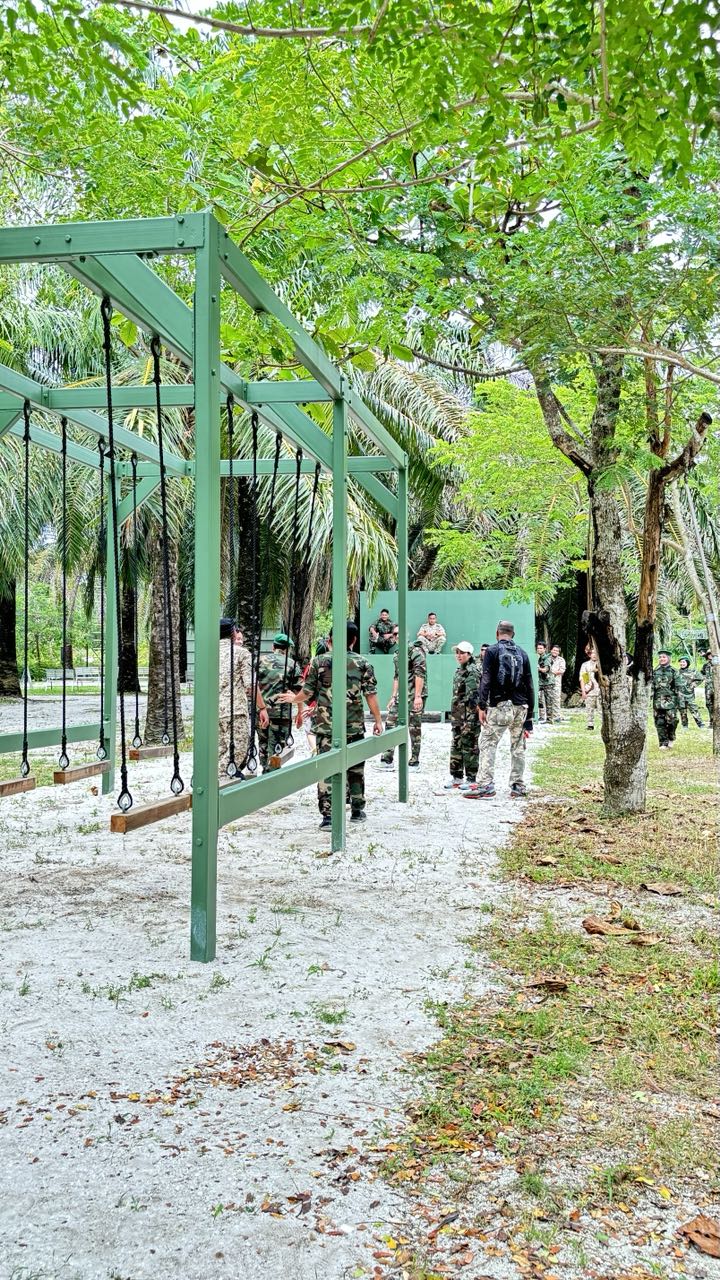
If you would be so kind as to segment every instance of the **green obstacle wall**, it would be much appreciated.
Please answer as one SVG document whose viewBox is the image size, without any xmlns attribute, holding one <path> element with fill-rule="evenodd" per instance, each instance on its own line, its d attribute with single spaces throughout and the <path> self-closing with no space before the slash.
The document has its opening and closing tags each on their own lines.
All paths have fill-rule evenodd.
<svg viewBox="0 0 720 1280">
<path fill-rule="evenodd" d="M 477 656 L 481 644 L 494 642 L 497 623 L 500 619 L 510 619 L 516 627 L 516 641 L 530 656 L 535 684 L 535 616 L 534 601 L 517 604 L 503 604 L 505 593 L 501 591 L 423 591 L 410 592 L 408 596 L 408 636 L 412 640 L 430 611 L 435 611 L 447 634 L 447 643 L 442 653 L 428 656 L 428 697 L 426 711 L 445 712 L 450 708 L 452 683 L 456 662 L 451 646 L 463 639 L 473 644 Z M 392 620 L 397 620 L 397 599 L 395 591 L 378 592 L 371 601 L 366 592 L 361 593 L 360 610 L 360 649 L 372 661 L 378 680 L 378 689 L 381 706 L 386 706 L 392 691 L 393 655 L 368 654 L 368 629 L 383 607 L 389 608 Z"/>
</svg>

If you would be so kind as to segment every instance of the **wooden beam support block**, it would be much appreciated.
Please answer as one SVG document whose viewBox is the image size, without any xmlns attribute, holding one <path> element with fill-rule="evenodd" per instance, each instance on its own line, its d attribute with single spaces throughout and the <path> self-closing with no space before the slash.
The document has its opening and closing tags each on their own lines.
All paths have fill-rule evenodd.
<svg viewBox="0 0 720 1280">
<path fill-rule="evenodd" d="M 117 812 L 112 814 L 110 827 L 111 832 L 124 834 L 165 819 L 190 810 L 192 806 L 192 792 L 185 792 L 179 796 L 172 796 L 168 798 L 139 806 L 135 806 L 126 813 Z"/>
<path fill-rule="evenodd" d="M 9 796 L 33 790 L 36 786 L 36 781 L 34 777 L 29 776 L 25 778 L 16 778 L 0 782 L 0 797 Z"/>
<path fill-rule="evenodd" d="M 158 744 L 129 749 L 129 758 L 133 761 L 139 761 L 170 756 L 173 754 L 173 747 L 169 743 L 168 745 Z"/>
<path fill-rule="evenodd" d="M 109 772 L 110 768 L 110 761 L 97 761 L 83 765 L 72 766 L 63 770 L 55 770 L 53 774 L 53 780 L 55 784 L 66 784 Z"/>
</svg>

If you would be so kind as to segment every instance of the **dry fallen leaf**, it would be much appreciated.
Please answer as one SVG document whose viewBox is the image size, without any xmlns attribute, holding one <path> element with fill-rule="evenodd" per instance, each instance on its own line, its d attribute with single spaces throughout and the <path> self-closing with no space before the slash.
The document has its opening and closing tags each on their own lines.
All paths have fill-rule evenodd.
<svg viewBox="0 0 720 1280">
<path fill-rule="evenodd" d="M 638 946 L 647 946 L 659 944 L 662 940 L 660 935 L 644 932 L 634 932 L 628 937 L 628 941 L 633 945 Z"/>
<path fill-rule="evenodd" d="M 605 920 L 592 916 L 588 916 L 582 922 L 583 927 L 589 934 L 596 934 L 604 936 L 616 936 L 626 932 L 622 924 L 609 920 Z"/>
<path fill-rule="evenodd" d="M 324 1041 L 324 1047 L 335 1049 L 342 1053 L 348 1054 L 354 1051 L 357 1047 L 354 1042 L 337 1040 Z"/>
<path fill-rule="evenodd" d="M 568 989 L 568 983 L 563 980 L 549 977 L 527 984 L 529 989 L 542 989 L 551 992 L 566 992 Z"/>
<path fill-rule="evenodd" d="M 716 1220 L 703 1215 L 699 1215 L 679 1228 L 679 1234 L 684 1235 L 700 1251 L 716 1258 L 720 1258 L 720 1223 Z"/>
<path fill-rule="evenodd" d="M 537 859 L 537 866 L 553 866 L 557 865 L 557 858 L 550 855 L 546 855 Z"/>
<path fill-rule="evenodd" d="M 667 882 L 644 882 L 639 886 L 648 892 L 665 896 L 679 896 L 683 894 L 683 890 L 680 886 Z"/>
</svg>

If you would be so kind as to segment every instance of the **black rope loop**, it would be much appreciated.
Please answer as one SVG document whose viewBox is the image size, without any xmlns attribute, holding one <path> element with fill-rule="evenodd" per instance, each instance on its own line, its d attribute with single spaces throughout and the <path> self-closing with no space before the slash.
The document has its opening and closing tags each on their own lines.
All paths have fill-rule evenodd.
<svg viewBox="0 0 720 1280">
<path fill-rule="evenodd" d="M 231 591 L 232 587 L 235 552 L 234 507 L 236 494 L 233 467 L 234 441 L 234 397 L 230 393 L 226 400 L 229 468 L 229 558 Z M 230 694 L 230 732 L 228 752 L 228 763 L 226 767 L 226 775 L 231 778 L 236 777 L 240 771 L 235 759 L 235 738 L 234 733 L 235 723 L 234 676 L 234 632 L 231 630 L 229 654 Z"/>
<path fill-rule="evenodd" d="M 106 548 L 105 507 L 105 442 L 101 437 L 98 442 L 99 464 L 99 543 L 100 563 L 99 602 L 100 624 L 100 710 L 99 739 L 96 755 L 97 759 L 102 762 L 107 758 L 104 735 L 105 656 L 105 578 Z"/>
<path fill-rule="evenodd" d="M 160 478 L 163 566 L 163 578 L 165 617 L 164 657 L 165 665 L 164 732 L 162 738 L 164 746 L 169 744 L 167 699 L 168 701 L 168 666 L 172 720 L 173 770 L 170 786 L 173 795 L 180 795 L 185 788 L 180 773 L 176 695 L 174 638 L 172 627 L 172 610 L 168 528 L 167 491 L 163 437 L 163 419 L 161 399 L 161 379 L 160 362 L 161 344 L 159 335 L 153 334 L 150 345 L 153 361 L 153 381 L 155 386 L 156 414 Z"/>
<path fill-rule="evenodd" d="M 23 641 L 23 736 L 20 772 L 22 778 L 28 778 L 30 771 L 28 756 L 28 687 L 29 673 L 28 669 L 29 657 L 29 561 L 30 547 L 29 524 L 29 497 L 30 481 L 29 470 L 30 448 L 30 418 L 31 408 L 29 400 L 24 400 L 23 407 L 24 431 L 23 435 L 24 447 L 24 575 L 23 586 L 24 608 Z"/>
<path fill-rule="evenodd" d="M 132 741 L 132 747 L 136 750 L 142 746 L 143 739 L 140 730 L 139 707 L 139 676 L 138 672 L 139 656 L 139 623 L 138 614 L 139 594 L 138 589 L 139 573 L 137 507 L 137 473 L 138 457 L 134 451 L 131 456 L 132 482 L 132 513 L 133 535 L 133 611 L 135 666 L 135 701 L 134 734 Z"/>
<path fill-rule="evenodd" d="M 58 763 L 61 770 L 67 769 L 70 763 L 67 751 L 66 707 L 67 689 L 67 614 L 67 543 L 68 539 L 67 516 L 67 418 L 61 417 L 62 500 L 62 622 L 61 655 L 62 675 L 61 748 Z"/>
<path fill-rule="evenodd" d="M 258 767 L 258 753 L 256 743 L 257 719 L 257 702 L 259 682 L 259 669 L 262 623 L 262 609 L 259 598 L 259 590 L 260 584 L 258 570 L 259 545 L 258 540 L 258 517 L 259 513 L 257 460 L 258 450 L 258 429 L 259 421 L 257 413 L 253 411 L 251 418 L 252 452 L 251 546 L 251 698 L 248 748 L 245 758 L 240 767 L 254 774 Z"/>
<path fill-rule="evenodd" d="M 291 538 L 290 565 L 290 575 L 288 589 L 288 607 L 286 632 L 288 639 L 292 639 L 295 602 L 295 585 L 299 520 L 299 507 L 303 451 L 298 447 L 295 457 L 296 464 L 295 479 L 294 505 Z M 293 718 L 292 705 L 288 709 L 289 716 L 288 731 L 284 741 L 285 747 L 290 748 L 295 744 L 292 730 Z M 290 643 L 285 650 L 285 657 L 283 677 L 283 686 L 286 687 L 289 663 Z M 280 722 L 284 722 L 284 713 Z"/>
<path fill-rule="evenodd" d="M 113 309 L 110 298 L 105 294 L 101 303 L 101 313 L 103 329 L 103 345 L 105 360 L 106 404 L 107 404 L 111 526 L 108 532 L 112 539 L 118 663 L 118 669 L 123 667 L 123 644 L 118 515 L 118 494 L 112 396 L 112 351 L 111 320 Z M 120 716 L 121 761 L 120 773 L 121 787 L 117 802 L 123 813 L 132 807 L 133 800 L 128 787 L 127 752 L 124 693 L 120 683 L 118 688 Z"/>
</svg>

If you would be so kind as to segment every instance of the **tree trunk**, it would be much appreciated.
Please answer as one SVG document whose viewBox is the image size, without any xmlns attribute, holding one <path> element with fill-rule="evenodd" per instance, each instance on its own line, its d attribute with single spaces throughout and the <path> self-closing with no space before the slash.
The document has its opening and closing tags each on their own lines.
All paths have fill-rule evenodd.
<svg viewBox="0 0 720 1280">
<path fill-rule="evenodd" d="M 21 689 L 18 671 L 18 664 L 16 640 L 16 583 L 14 579 L 8 582 L 0 582 L 0 697 L 21 697 Z"/>
<path fill-rule="evenodd" d="M 713 753 L 720 756 L 720 637 L 717 629 L 718 607 L 711 594 L 713 584 L 709 581 L 706 588 L 698 571 L 692 548 L 693 541 L 682 508 L 677 488 L 674 484 L 670 491 L 670 504 L 687 573 L 705 618 L 708 635 L 708 644 L 715 663 L 713 670 L 713 679 L 716 711 L 713 721 Z"/>
<path fill-rule="evenodd" d="M 606 753 L 604 772 L 605 793 L 603 811 L 608 816 L 644 812 L 647 774 L 646 751 L 649 687 L 645 672 L 639 671 L 634 679 L 628 679 L 625 661 L 628 617 L 623 578 L 622 549 L 622 525 L 619 506 L 612 491 L 598 488 L 590 478 L 589 487 L 594 537 L 592 596 L 596 606 L 584 615 L 585 628 L 593 641 L 598 657 L 602 712 L 602 735 Z"/>
<path fill-rule="evenodd" d="M 151 622 L 149 656 L 148 699 L 144 740 L 147 745 L 160 743 L 166 730 L 172 743 L 173 727 L 171 687 L 170 635 L 166 626 L 166 617 L 162 541 L 160 536 L 154 560 L 151 588 Z M 179 615 L 178 562 L 177 547 L 171 542 L 168 547 L 170 586 L 170 601 L 175 681 L 175 700 L 178 740 L 185 737 L 180 697 L 178 621 Z"/>
<path fill-rule="evenodd" d="M 135 644 L 135 606 L 134 593 L 131 585 L 124 582 L 122 588 L 121 615 L 122 639 L 122 653 L 120 659 L 118 677 L 118 690 L 126 693 L 134 693 L 139 690 L 138 665 L 138 657 Z"/>
</svg>

